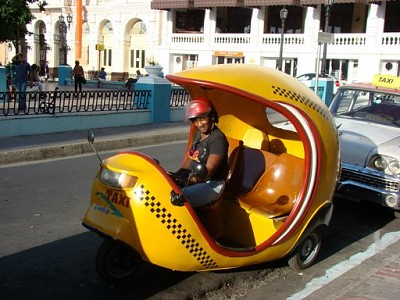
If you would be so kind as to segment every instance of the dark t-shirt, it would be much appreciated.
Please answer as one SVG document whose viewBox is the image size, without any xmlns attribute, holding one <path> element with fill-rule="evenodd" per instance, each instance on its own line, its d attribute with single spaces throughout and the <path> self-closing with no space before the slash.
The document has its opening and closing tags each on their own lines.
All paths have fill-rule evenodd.
<svg viewBox="0 0 400 300">
<path fill-rule="evenodd" d="M 220 165 L 213 175 L 209 180 L 225 180 L 227 176 L 228 172 L 228 160 L 227 156 L 228 148 L 228 142 L 225 136 L 219 128 L 215 126 L 208 137 L 202 141 L 200 141 L 201 132 L 197 132 L 195 138 L 194 142 L 189 152 L 189 158 L 202 164 L 206 165 L 209 155 L 212 154 L 223 155 L 224 158 Z"/>
<path fill-rule="evenodd" d="M 30 65 L 26 62 L 25 61 L 15 65 L 15 69 L 16 77 L 15 81 L 16 83 L 20 83 L 27 82 L 28 80 L 28 75 L 31 69 Z"/>
<path fill-rule="evenodd" d="M 82 67 L 83 66 L 77 65 L 76 65 L 73 70 L 73 75 L 76 77 L 83 77 L 84 73 L 84 71 Z"/>
<path fill-rule="evenodd" d="M 106 80 L 107 73 L 104 71 L 100 71 L 98 76 L 100 80 L 101 79 Z"/>
</svg>

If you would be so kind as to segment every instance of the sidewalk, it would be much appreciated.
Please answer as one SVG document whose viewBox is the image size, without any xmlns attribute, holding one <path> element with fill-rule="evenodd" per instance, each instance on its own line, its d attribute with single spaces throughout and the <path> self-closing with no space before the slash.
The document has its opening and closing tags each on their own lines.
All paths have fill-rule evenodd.
<svg viewBox="0 0 400 300">
<path fill-rule="evenodd" d="M 41 135 L 8 137 L 0 138 L 0 165 L 23 162 L 70 156 L 94 152 L 87 140 L 87 130 L 76 131 L 46 134 Z M 99 152 L 103 151 L 148 145 L 167 142 L 183 140 L 187 139 L 189 129 L 189 125 L 183 122 L 142 125 L 135 125 L 123 127 L 93 129 L 95 134 L 95 147 Z"/>
<path fill-rule="evenodd" d="M 353 255 L 326 269 L 323 274 L 316 274 L 312 267 L 301 272 L 289 272 L 272 282 L 269 282 L 265 285 L 250 291 L 244 296 L 237 298 L 241 300 L 256 300 L 267 299 L 266 295 L 276 295 L 275 299 L 298 300 L 304 299 L 311 300 L 373 300 L 392 300 L 399 298 L 400 288 L 400 231 L 385 234 L 381 237 L 374 236 L 375 242 L 363 251 Z M 291 290 L 298 290 L 292 295 Z M 338 253 L 338 255 L 343 255 L 343 253 Z"/>
<path fill-rule="evenodd" d="M 74 84 L 70 85 L 58 85 L 58 82 L 54 81 L 46 81 L 48 82 L 44 82 L 44 91 L 54 91 L 57 86 L 59 90 L 62 91 L 74 91 Z M 88 90 L 108 90 L 104 88 L 99 88 L 92 86 L 88 86 L 83 84 L 82 87 L 82 89 L 83 91 Z"/>
</svg>

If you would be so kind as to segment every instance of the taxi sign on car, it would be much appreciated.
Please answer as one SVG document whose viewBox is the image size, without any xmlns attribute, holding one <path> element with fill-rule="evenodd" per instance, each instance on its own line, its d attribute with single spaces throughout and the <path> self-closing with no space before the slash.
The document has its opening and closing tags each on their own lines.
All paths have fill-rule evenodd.
<svg viewBox="0 0 400 300">
<path fill-rule="evenodd" d="M 396 90 L 400 89 L 400 77 L 398 77 L 390 75 L 386 75 L 376 74 L 373 78 L 372 85 L 379 87 L 382 87 L 396 89 Z"/>
</svg>

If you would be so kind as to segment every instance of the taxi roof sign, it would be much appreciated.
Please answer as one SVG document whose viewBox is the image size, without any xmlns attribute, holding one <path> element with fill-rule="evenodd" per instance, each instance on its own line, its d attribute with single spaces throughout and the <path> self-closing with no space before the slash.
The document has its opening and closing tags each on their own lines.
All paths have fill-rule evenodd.
<svg viewBox="0 0 400 300">
<path fill-rule="evenodd" d="M 400 77 L 397 77 L 392 75 L 388 75 L 376 74 L 373 78 L 372 85 L 379 87 L 383 87 L 388 88 L 399 90 L 400 88 Z"/>
</svg>

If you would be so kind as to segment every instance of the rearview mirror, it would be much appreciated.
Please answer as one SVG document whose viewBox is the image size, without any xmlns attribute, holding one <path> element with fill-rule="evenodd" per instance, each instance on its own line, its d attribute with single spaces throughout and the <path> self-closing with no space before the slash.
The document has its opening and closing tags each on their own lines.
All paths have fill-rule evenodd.
<svg viewBox="0 0 400 300">
<path fill-rule="evenodd" d="M 96 154 L 98 158 L 100 161 L 101 162 L 102 160 L 94 146 L 94 141 L 95 135 L 93 130 L 91 129 L 89 129 L 87 135 L 87 139 L 90 145 Z"/>
<path fill-rule="evenodd" d="M 91 128 L 89 131 L 88 129 L 87 139 L 90 144 L 93 144 L 94 143 L 94 139 L 95 135 L 93 130 Z"/>
</svg>

